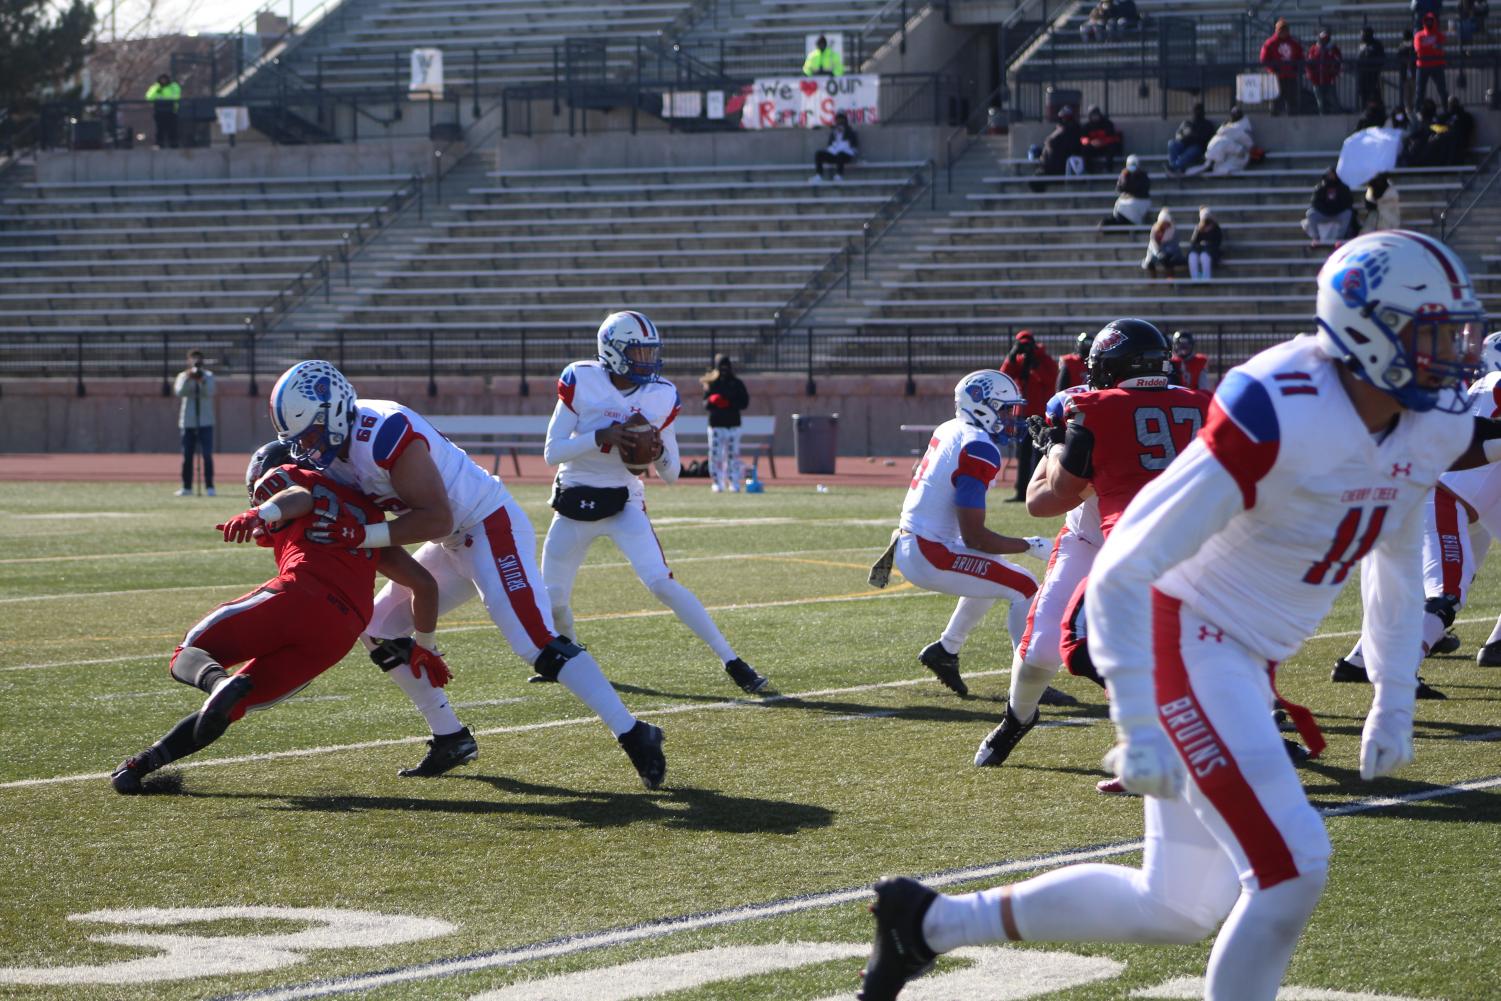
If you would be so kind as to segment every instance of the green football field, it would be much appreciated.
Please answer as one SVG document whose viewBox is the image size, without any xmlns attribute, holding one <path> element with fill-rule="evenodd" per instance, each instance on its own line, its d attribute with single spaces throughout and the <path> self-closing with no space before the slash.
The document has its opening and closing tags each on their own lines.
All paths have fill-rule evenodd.
<svg viewBox="0 0 1501 1001">
<path fill-rule="evenodd" d="M 773 681 L 775 697 L 743 698 L 708 651 L 639 585 L 609 542 L 598 542 L 576 588 L 579 632 L 631 708 L 667 731 L 667 786 L 647 793 L 607 730 L 560 686 L 535 686 L 474 603 L 443 620 L 439 640 L 456 675 L 449 695 L 480 740 L 480 760 L 438 780 L 399 779 L 395 771 L 420 759 L 426 727 L 399 690 L 362 655 L 352 655 L 293 700 L 239 723 L 152 796 L 117 797 L 106 775 L 194 708 L 203 696 L 169 679 L 166 658 L 188 625 L 272 575 L 268 551 L 221 544 L 212 524 L 242 507 L 238 497 L 175 500 L 163 486 L 5 483 L 0 497 L 0 997 L 157 999 L 358 997 L 376 999 L 810 1001 L 853 996 L 869 938 L 868 884 L 887 872 L 936 876 L 950 887 L 979 888 L 1083 859 L 1136 863 L 1142 827 L 1140 800 L 1102 798 L 1093 789 L 1112 736 L 1099 689 L 1071 677 L 1058 682 L 1083 705 L 1050 712 L 1003 769 L 973 769 L 972 752 L 1002 712 L 1010 650 L 999 608 L 970 641 L 962 663 L 975 697 L 963 701 L 939 686 L 915 659 L 946 623 L 953 599 L 916 591 L 896 577 L 884 592 L 866 586 L 866 567 L 884 546 L 902 491 L 770 486 L 764 495 L 713 496 L 703 486 L 649 489 L 659 535 L 679 579 L 701 597 L 739 652 Z M 1327 683 L 1328 669 L 1358 628 L 1358 589 L 1349 587 L 1317 638 L 1278 673 L 1283 694 L 1316 710 L 1331 746 L 1302 773 L 1311 799 L 1326 811 L 1335 852 L 1329 889 L 1290 966 L 1286 996 L 1314 999 L 1495 999 L 1501 987 L 1501 670 L 1477 668 L 1472 657 L 1501 607 L 1501 569 L 1484 571 L 1458 627 L 1462 652 L 1426 662 L 1422 673 L 1450 699 L 1419 703 L 1417 762 L 1398 778 L 1362 784 L 1355 763 L 1369 688 Z M 902 996 L 923 999 L 1194 997 L 1210 946 L 996 946 L 949 957 Z M 991 524 L 1021 535 L 1051 532 L 1013 505 L 996 505 Z M 517 490 L 540 533 L 547 523 L 543 488 Z"/>
</svg>

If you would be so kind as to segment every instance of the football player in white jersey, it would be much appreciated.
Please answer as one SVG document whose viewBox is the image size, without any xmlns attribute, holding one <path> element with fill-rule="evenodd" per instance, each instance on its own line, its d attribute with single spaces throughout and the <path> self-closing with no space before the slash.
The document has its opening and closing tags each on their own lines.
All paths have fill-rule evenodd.
<svg viewBox="0 0 1501 1001">
<path fill-rule="evenodd" d="M 759 693 L 769 682 L 734 652 L 697 597 L 674 578 L 645 509 L 641 471 L 628 467 L 621 450 L 627 435 L 653 432 L 656 451 L 650 465 L 664 482 L 675 483 L 681 470 L 674 423 L 682 403 L 673 383 L 661 377 L 660 336 L 653 322 L 642 313 L 624 310 L 607 316 L 597 331 L 597 360 L 571 362 L 559 377 L 557 403 L 545 437 L 544 458 L 558 468 L 552 501 L 555 514 L 543 545 L 542 574 L 556 627 L 565 637 L 576 638 L 571 598 L 576 576 L 593 541 L 606 536 L 614 542 L 647 589 L 714 651 L 732 680 L 746 693 Z M 646 432 L 628 429 L 628 422 L 645 420 Z"/>
<path fill-rule="evenodd" d="M 960 597 L 942 636 L 919 652 L 919 659 L 944 685 L 963 697 L 969 690 L 959 670 L 959 654 L 971 632 L 997 601 L 1009 601 L 1008 628 L 1013 650 L 1023 635 L 1030 600 L 1037 589 L 1036 579 L 1026 570 L 1000 556 L 1028 553 L 1042 560 L 1048 554 L 1049 541 L 1040 537 L 1020 538 L 1001 535 L 985 526 L 986 496 L 1002 464 L 1000 448 L 1024 431 L 1022 414 L 1026 401 L 1012 379 L 996 370 L 980 370 L 965 376 L 955 387 L 955 417 L 937 427 L 913 476 L 900 517 L 898 534 L 888 554 L 904 577 L 917 587 Z"/>
<path fill-rule="evenodd" d="M 1501 466 L 1491 464 L 1444 474 L 1428 500 L 1425 521 L 1423 568 L 1425 604 L 1423 640 L 1426 653 L 1452 653 L 1460 648 L 1460 639 L 1448 630 L 1468 599 L 1470 586 L 1485 559 L 1493 537 L 1501 530 Z M 1501 333 L 1487 335 L 1480 354 L 1485 375 L 1470 387 L 1471 413 L 1476 417 L 1494 420 L 1501 417 Z M 1367 682 L 1362 641 L 1358 641 L 1350 653 L 1337 661 L 1331 679 L 1337 682 Z M 1477 662 L 1483 666 L 1501 666 L 1501 619 L 1477 655 Z M 1443 699 L 1445 695 L 1419 679 L 1418 698 Z"/>
<path fill-rule="evenodd" d="M 599 716 L 620 742 L 647 788 L 658 788 L 666 774 L 661 729 L 637 719 L 625 707 L 590 654 L 558 635 L 536 582 L 535 537 L 530 521 L 498 477 L 488 474 L 412 409 L 392 401 L 359 399 L 346 378 L 327 361 L 303 361 L 286 371 L 271 392 L 270 413 L 279 439 L 292 444 L 295 457 L 372 498 L 384 510 L 397 514 L 396 519 L 366 526 L 345 517 L 327 526 L 316 541 L 368 549 L 424 542 L 414 557 L 438 581 L 441 615 L 479 595 L 510 647 L 540 674 L 558 680 Z M 400 775 L 432 777 L 478 757 L 477 742 L 456 716 L 442 689 L 397 667 L 405 662 L 413 641 L 431 650 L 431 637 L 414 636 L 409 591 L 389 583 L 378 595 L 364 640 L 373 660 L 401 687 L 425 717 L 433 733 L 424 761 Z"/>
<path fill-rule="evenodd" d="M 1143 866 L 1073 865 L 1014 884 L 951 898 L 903 877 L 876 886 L 876 943 L 866 969 L 863 999 L 885 1001 L 930 965 L 936 952 L 1002 940 L 1189 943 L 1218 932 L 1208 963 L 1205 996 L 1216 1001 L 1272 1001 L 1326 880 L 1329 840 L 1319 813 L 1309 804 L 1272 720 L 1271 666 L 1294 653 L 1324 618 L 1357 562 L 1366 558 L 1360 581 L 1368 615 L 1366 662 L 1376 691 L 1361 737 L 1360 772 L 1366 780 L 1390 774 L 1413 759 L 1412 721 L 1422 628 L 1422 521 L 1425 495 L 1472 440 L 1464 383 L 1472 373 L 1484 311 L 1460 257 L 1430 237 L 1396 229 L 1361 236 L 1334 251 L 1318 275 L 1317 332 L 1268 349 L 1225 375 L 1199 438 L 1134 498 L 1099 553 L 1087 590 L 1090 655 L 1106 681 L 1119 742 L 1106 760 L 1129 790 L 1145 795 L 1146 847 Z M 1320 431 L 1317 449 L 1300 440 L 1307 427 Z"/>
</svg>

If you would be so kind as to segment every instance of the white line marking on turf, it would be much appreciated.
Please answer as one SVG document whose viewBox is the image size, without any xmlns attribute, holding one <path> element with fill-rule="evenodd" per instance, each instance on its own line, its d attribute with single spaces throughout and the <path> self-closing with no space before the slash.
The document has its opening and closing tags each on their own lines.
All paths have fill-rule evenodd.
<svg viewBox="0 0 1501 1001">
<path fill-rule="evenodd" d="M 87 591 L 19 596 L 0 598 L 0 604 L 7 604 L 64 599 L 91 599 L 95 598 L 192 591 L 217 590 L 247 590 L 246 583 L 185 585 L 177 586 L 99 591 L 93 592 Z"/>
<path fill-rule="evenodd" d="M 0 559 L 0 565 L 32 564 L 57 562 L 112 561 L 120 562 L 140 558 L 191 556 L 222 553 L 259 552 L 259 547 L 222 545 L 217 547 L 206 549 L 183 549 L 167 551 L 147 551 L 137 552 L 81 554 L 38 557 Z"/>
<path fill-rule="evenodd" d="M 1316 640 L 1346 638 L 1355 638 L 1362 635 L 1362 630 L 1322 633 L 1309 637 L 1309 641 Z M 1469 617 L 1455 619 L 1451 625 L 1457 625 L 1483 623 L 1496 621 L 1494 617 Z"/>
<path fill-rule="evenodd" d="M 456 709 L 497 706 L 515 704 L 530 701 L 525 697 L 509 697 L 453 703 L 452 707 Z"/>
<path fill-rule="evenodd" d="M 607 930 L 469 956 L 445 959 L 379 972 L 224 996 L 216 1001 L 288 1001 L 373 990 L 387 986 L 513 966 L 534 960 L 552 958 L 679 933 L 773 918 L 809 910 L 851 903 L 869 898 L 869 885 L 696 914 L 667 918 L 624 928 Z M 922 877 L 930 886 L 943 887 L 1122 855 L 1142 849 L 1142 840 L 1061 852 L 1053 855 L 969 867 Z M 1394 797 L 1371 798 L 1324 811 L 1324 816 L 1341 816 L 1383 809 L 1391 806 L 1501 786 L 1501 775 Z"/>
<path fill-rule="evenodd" d="M 713 703 L 689 703 L 638 712 L 637 717 L 667 716 L 706 711 L 762 708 L 777 703 L 930 684 L 933 678 L 926 676 L 894 681 L 771 696 L 761 699 L 742 698 Z M 215 767 L 394 746 L 425 743 L 428 738 L 423 735 L 236 756 L 216 759 L 175 761 L 171 767 L 183 769 Z M 566 727 L 598 724 L 598 718 L 592 715 L 587 717 L 571 717 L 528 724 L 473 730 L 476 736 L 510 735 Z M 17 788 L 108 779 L 110 773 L 102 772 L 13 781 L 0 784 L 0 789 Z M 966 678 L 981 678 L 1009 674 L 1009 668 L 984 672 L 967 673 Z"/>
<path fill-rule="evenodd" d="M 76 520 L 104 518 L 118 518 L 122 519 L 143 517 L 143 513 L 108 511 L 93 511 L 89 512 L 57 512 L 14 514 L 5 515 L 18 520 Z"/>
<path fill-rule="evenodd" d="M 151 653 L 129 656 L 56 662 L 32 663 L 0 667 L 0 672 L 34 670 L 58 667 L 67 667 L 124 663 L 136 661 L 159 660 L 169 656 L 164 650 Z"/>
<path fill-rule="evenodd" d="M 162 695 L 173 694 L 179 690 L 176 689 L 116 693 L 91 696 L 94 700 L 103 701 L 148 697 L 153 697 Z"/>
</svg>

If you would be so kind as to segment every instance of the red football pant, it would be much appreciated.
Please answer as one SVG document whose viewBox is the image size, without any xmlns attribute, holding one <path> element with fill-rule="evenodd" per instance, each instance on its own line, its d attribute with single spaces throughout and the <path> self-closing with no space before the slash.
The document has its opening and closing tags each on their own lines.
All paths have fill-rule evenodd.
<svg viewBox="0 0 1501 1001">
<path fill-rule="evenodd" d="M 221 605 L 191 628 L 173 655 L 173 660 L 188 645 L 202 650 L 225 668 L 245 664 L 237 673 L 253 678 L 253 690 L 231 711 L 230 720 L 239 720 L 247 710 L 265 708 L 294 694 L 344 657 L 356 642 L 366 623 L 340 597 L 313 582 L 277 577 L 246 595 Z"/>
</svg>

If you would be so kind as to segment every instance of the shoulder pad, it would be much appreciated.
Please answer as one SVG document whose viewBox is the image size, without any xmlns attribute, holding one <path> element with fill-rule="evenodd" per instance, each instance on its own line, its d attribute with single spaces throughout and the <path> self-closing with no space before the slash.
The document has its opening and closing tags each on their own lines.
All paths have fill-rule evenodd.
<svg viewBox="0 0 1501 1001">
<path fill-rule="evenodd" d="M 372 433 L 371 452 L 374 462 L 382 468 L 390 469 L 411 442 L 423 438 L 414 428 L 406 414 L 399 410 L 384 416 Z"/>
</svg>

